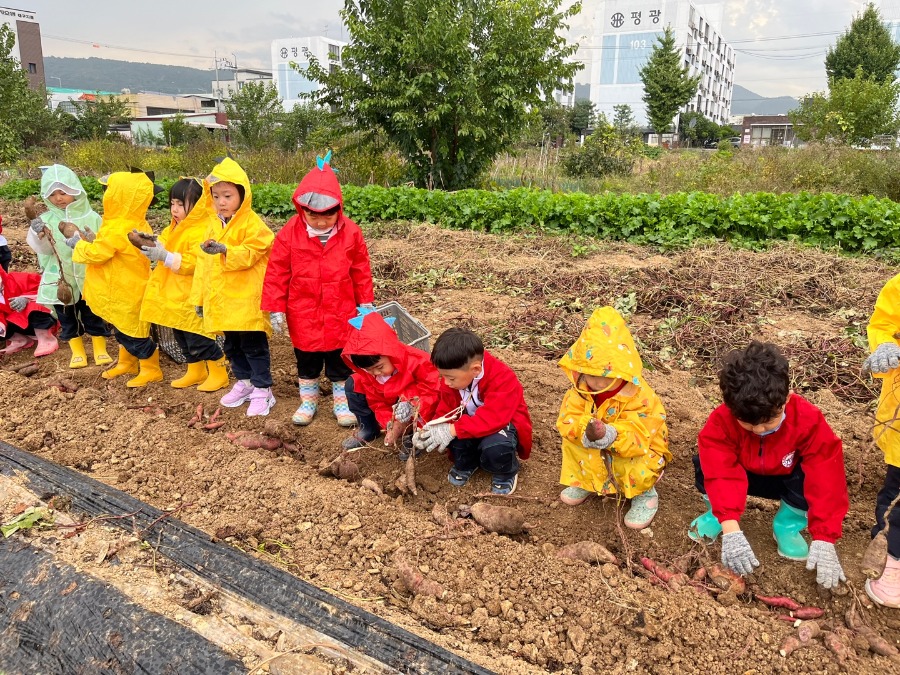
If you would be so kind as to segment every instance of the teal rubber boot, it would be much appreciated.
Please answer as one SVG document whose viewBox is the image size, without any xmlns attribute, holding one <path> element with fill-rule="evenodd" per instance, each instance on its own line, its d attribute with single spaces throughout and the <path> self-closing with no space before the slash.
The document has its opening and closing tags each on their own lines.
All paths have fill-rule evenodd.
<svg viewBox="0 0 900 675">
<path fill-rule="evenodd" d="M 703 539 L 715 540 L 722 532 L 722 526 L 714 515 L 707 496 L 703 494 L 703 499 L 708 508 L 706 512 L 692 521 L 690 525 L 688 534 L 691 539 L 695 541 L 700 541 Z"/>
<path fill-rule="evenodd" d="M 783 501 L 773 520 L 773 531 L 779 555 L 790 560 L 807 560 L 810 548 L 800 532 L 807 527 L 807 512 L 792 507 Z"/>
</svg>

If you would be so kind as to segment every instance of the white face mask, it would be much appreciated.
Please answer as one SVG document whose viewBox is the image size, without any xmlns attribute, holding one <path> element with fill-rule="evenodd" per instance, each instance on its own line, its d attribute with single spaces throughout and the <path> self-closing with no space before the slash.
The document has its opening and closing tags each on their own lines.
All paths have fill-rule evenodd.
<svg viewBox="0 0 900 675">
<path fill-rule="evenodd" d="M 782 412 L 781 420 L 775 428 L 768 431 L 756 434 L 761 437 L 767 436 L 772 434 L 778 431 L 782 425 L 786 417 L 786 412 Z"/>
<path fill-rule="evenodd" d="M 381 375 L 375 376 L 376 381 L 381 384 L 385 384 L 393 375 L 393 374 L 389 375 Z"/>
<path fill-rule="evenodd" d="M 308 232 L 309 232 L 315 236 L 323 236 L 327 234 L 332 231 L 333 227 L 334 226 L 323 229 L 319 229 L 315 228 L 308 224 L 307 225 Z"/>
</svg>

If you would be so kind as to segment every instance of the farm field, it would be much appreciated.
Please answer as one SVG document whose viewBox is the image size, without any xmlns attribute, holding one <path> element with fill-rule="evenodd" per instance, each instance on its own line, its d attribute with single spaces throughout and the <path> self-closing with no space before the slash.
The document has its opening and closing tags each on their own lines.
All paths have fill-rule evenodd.
<svg viewBox="0 0 900 675">
<path fill-rule="evenodd" d="M 393 484 L 402 464 L 379 441 L 356 453 L 361 476 L 379 485 L 382 495 L 353 482 L 319 475 L 319 464 L 337 455 L 345 433 L 331 417 L 328 397 L 310 427 L 293 428 L 289 418 L 299 403 L 292 350 L 286 335 L 273 338 L 274 393 L 279 401 L 268 418 L 245 418 L 243 409 L 222 409 L 223 428 L 210 432 L 186 426 L 199 403 L 211 414 L 221 396 L 167 386 L 184 368 L 163 358 L 167 382 L 129 391 L 122 380 L 104 381 L 97 366 L 69 372 L 67 348 L 39 360 L 40 372 L 26 379 L 8 369 L 32 360 L 27 352 L 0 361 L 0 440 L 86 474 L 160 508 L 180 508 L 178 518 L 498 673 L 672 673 L 889 672 L 898 666 L 886 657 L 861 652 L 842 662 L 819 641 L 784 658 L 777 648 L 792 629 L 776 612 L 745 596 L 718 597 L 689 587 L 675 590 L 651 583 L 638 558 L 689 568 L 718 559 L 718 544 L 705 549 L 686 537 L 687 526 L 703 507 L 695 487 L 691 460 L 698 430 L 719 400 L 714 374 L 718 357 L 754 337 L 778 343 L 792 364 L 795 389 L 819 406 L 843 441 L 851 504 L 838 551 L 851 584 L 828 598 L 818 595 L 813 572 L 777 556 L 770 527 L 777 504 L 751 499 L 742 523 L 762 565 L 750 581 L 762 595 L 784 595 L 825 609 L 824 621 L 841 626 L 851 604 L 891 643 L 900 644 L 900 613 L 873 608 L 865 596 L 860 565 L 884 471 L 883 457 L 870 438 L 877 387 L 859 368 L 866 355 L 865 326 L 879 290 L 896 270 L 871 258 L 850 258 L 785 243 L 760 252 L 720 245 L 668 253 L 634 246 L 536 235 L 494 236 L 408 223 L 388 223 L 367 228 L 378 302 L 397 300 L 436 334 L 453 325 L 466 325 L 482 335 L 488 348 L 514 368 L 523 383 L 535 426 L 535 447 L 521 474 L 515 499 L 487 498 L 493 503 L 518 508 L 533 527 L 525 534 L 505 536 L 437 525 L 431 514 L 437 504 L 454 512 L 490 489 L 482 472 L 461 490 L 447 484 L 448 460 L 438 454 L 417 461 L 418 495 L 400 494 Z M 625 531 L 615 500 L 594 498 L 575 508 L 558 502 L 560 454 L 555 421 L 567 382 L 555 363 L 579 332 L 592 307 L 606 304 L 625 312 L 647 368 L 646 375 L 667 409 L 674 461 L 659 484 L 660 512 L 647 532 Z M 183 589 L 168 579 L 165 563 L 136 545 L 117 554 L 172 593 L 156 610 L 176 612 Z M 19 203 L 0 201 L 16 269 L 36 268 L 25 241 L 27 222 Z M 619 565 L 565 561 L 554 556 L 560 546 L 587 539 L 604 544 L 622 561 Z M 406 561 L 448 591 L 443 599 L 411 594 L 399 579 L 398 564 Z M 242 448 L 225 436 L 241 430 L 266 431 L 289 445 L 273 451 Z M 109 580 L 117 571 L 69 542 L 59 552 Z M 76 393 L 62 393 L 47 384 L 64 376 L 80 385 Z"/>
</svg>

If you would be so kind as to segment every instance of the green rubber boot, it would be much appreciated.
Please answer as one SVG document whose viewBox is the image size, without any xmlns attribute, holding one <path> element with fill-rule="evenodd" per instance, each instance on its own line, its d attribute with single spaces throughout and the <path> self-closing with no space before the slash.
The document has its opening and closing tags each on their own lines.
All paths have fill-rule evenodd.
<svg viewBox="0 0 900 675">
<path fill-rule="evenodd" d="M 807 513 L 799 509 L 792 507 L 783 501 L 773 520 L 773 530 L 779 555 L 790 560 L 806 560 L 809 552 L 809 547 L 800 532 L 807 527 Z"/>
<path fill-rule="evenodd" d="M 695 541 L 700 541 L 703 539 L 715 540 L 722 532 L 722 526 L 714 515 L 707 496 L 703 494 L 703 499 L 708 508 L 706 512 L 692 521 L 689 527 L 688 536 Z"/>
</svg>

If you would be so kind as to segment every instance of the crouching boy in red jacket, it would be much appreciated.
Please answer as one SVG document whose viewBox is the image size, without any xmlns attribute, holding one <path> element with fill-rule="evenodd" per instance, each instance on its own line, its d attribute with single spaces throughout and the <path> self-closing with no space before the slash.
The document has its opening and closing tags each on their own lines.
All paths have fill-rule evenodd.
<svg viewBox="0 0 900 675">
<path fill-rule="evenodd" d="M 58 349 L 58 342 L 55 334 L 59 325 L 48 308 L 35 302 L 41 280 L 41 274 L 18 272 L 7 272 L 0 267 L 0 338 L 7 339 L 7 346 L 0 352 L 11 354 L 29 347 L 37 341 L 34 357 L 39 357 L 51 354 Z"/>
<path fill-rule="evenodd" d="M 521 384 L 511 368 L 485 351 L 481 339 L 472 331 L 461 328 L 451 328 L 441 334 L 435 343 L 430 359 L 442 377 L 434 419 L 415 434 L 413 440 L 415 447 L 429 451 L 449 449 L 455 463 L 448 476 L 449 483 L 458 487 L 464 486 L 479 466 L 492 475 L 491 492 L 506 496 L 516 489 L 520 458 L 527 459 L 532 447 L 532 425 Z"/>
<path fill-rule="evenodd" d="M 739 574 L 749 574 L 759 563 L 739 524 L 748 494 L 781 501 L 772 525 L 780 556 L 795 560 L 807 560 L 807 570 L 817 569 L 817 582 L 829 589 L 846 580 L 834 544 L 841 536 L 843 520 L 849 505 L 841 443 L 819 409 L 789 389 L 789 364 L 775 345 L 753 341 L 746 349 L 729 352 L 718 375 L 724 403 L 713 411 L 698 437 L 699 455 L 694 457 L 696 485 L 709 504 L 709 511 L 692 522 L 689 534 L 694 540 L 703 537 L 714 539 L 722 532 L 722 563 Z M 800 532 L 808 526 L 813 542 L 809 547 Z"/>
<path fill-rule="evenodd" d="M 383 317 L 377 312 L 363 310 L 363 314 L 350 321 L 352 327 L 341 357 L 354 374 L 345 381 L 349 410 L 358 419 L 359 429 L 342 443 L 345 449 L 353 449 L 375 440 L 382 429 L 386 429 L 385 444 L 389 446 L 402 439 L 400 460 L 408 459 L 413 427 L 417 421 L 431 419 L 436 406 L 439 375 L 426 352 L 404 344 Z"/>
</svg>

